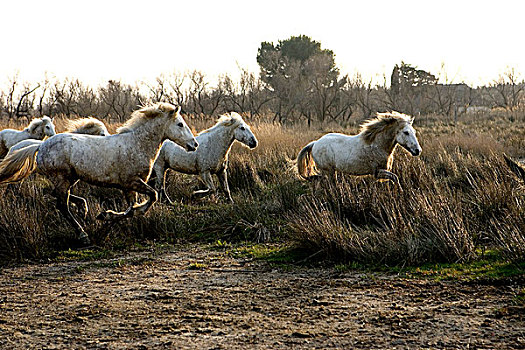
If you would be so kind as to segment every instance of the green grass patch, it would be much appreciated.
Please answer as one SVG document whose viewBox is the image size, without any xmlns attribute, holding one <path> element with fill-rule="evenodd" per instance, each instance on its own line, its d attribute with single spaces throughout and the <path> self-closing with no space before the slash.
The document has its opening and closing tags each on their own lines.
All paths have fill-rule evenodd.
<svg viewBox="0 0 525 350">
<path fill-rule="evenodd" d="M 206 264 L 200 263 L 192 263 L 188 266 L 188 270 L 205 270 L 208 266 Z"/>
<path fill-rule="evenodd" d="M 352 271 L 396 273 L 407 278 L 426 278 L 438 281 L 443 281 L 447 280 L 469 282 L 483 281 L 492 282 L 508 279 L 517 278 L 525 279 L 525 262 L 521 262 L 517 263 L 506 260 L 498 251 L 492 250 L 486 252 L 476 260 L 466 263 L 429 263 L 418 266 L 398 267 L 389 267 L 381 265 L 367 264 L 353 261 L 347 263 L 334 265 L 335 269 L 340 272 Z M 524 294 L 520 297 L 525 299 Z"/>
<path fill-rule="evenodd" d="M 420 267 L 410 268 L 404 272 L 409 276 L 431 278 L 437 280 L 458 280 L 465 281 L 488 280 L 497 280 L 525 276 L 525 262 L 518 263 L 514 263 L 502 260 L 495 261 L 484 259 L 463 264 L 426 264 Z"/>
<path fill-rule="evenodd" d="M 58 261 L 92 261 L 102 259 L 107 259 L 111 258 L 115 256 L 115 252 L 105 249 L 97 250 L 99 249 L 89 249 L 77 250 L 67 249 L 69 250 L 58 251 L 56 255 L 53 260 Z"/>
<path fill-rule="evenodd" d="M 233 243 L 217 240 L 210 248 L 214 250 L 221 250 L 231 257 L 240 259 L 242 258 L 266 261 L 273 264 L 292 264 L 298 262 L 306 257 L 304 250 L 297 249 L 288 244 L 278 243 L 257 244 L 249 242 L 237 243 Z"/>
</svg>

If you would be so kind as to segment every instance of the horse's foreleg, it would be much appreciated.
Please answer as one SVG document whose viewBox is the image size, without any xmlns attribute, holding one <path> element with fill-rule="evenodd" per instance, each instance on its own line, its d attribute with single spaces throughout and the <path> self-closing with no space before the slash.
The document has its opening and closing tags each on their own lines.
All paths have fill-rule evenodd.
<svg viewBox="0 0 525 350">
<path fill-rule="evenodd" d="M 97 219 L 102 220 L 109 220 L 120 219 L 128 217 L 133 215 L 133 207 L 135 206 L 137 199 L 137 193 L 133 191 L 124 191 L 125 198 L 128 205 L 127 209 L 123 212 L 118 212 L 111 210 L 107 210 L 100 213 L 97 217 Z"/>
<path fill-rule="evenodd" d="M 126 211 L 122 212 L 117 212 L 110 210 L 100 213 L 97 218 L 103 220 L 116 219 L 129 217 L 133 216 L 135 212 L 142 214 L 146 213 L 149 208 L 157 201 L 158 197 L 157 191 L 141 179 L 138 179 L 127 186 L 127 187 L 124 191 L 126 198 L 130 204 Z M 139 204 L 135 204 L 136 197 L 136 193 L 147 195 L 148 199 L 144 202 Z"/>
<path fill-rule="evenodd" d="M 381 179 L 390 180 L 400 187 L 401 187 L 399 180 L 397 175 L 387 170 L 383 169 L 379 169 L 375 174 L 375 176 L 377 179 Z"/>
<path fill-rule="evenodd" d="M 199 190 L 194 192 L 193 195 L 199 196 L 203 196 L 207 194 L 211 191 L 215 196 L 216 192 L 216 188 L 212 177 L 210 172 L 209 171 L 205 171 L 200 174 L 201 177 L 205 184 L 207 188 L 204 190 Z"/>
<path fill-rule="evenodd" d="M 145 214 L 149 209 L 158 199 L 158 194 L 156 190 L 141 179 L 139 179 L 133 183 L 130 189 L 133 191 L 146 195 L 148 198 L 144 203 L 138 204 L 133 205 L 132 212 L 137 211 L 141 214 Z"/>
<path fill-rule="evenodd" d="M 82 211 L 83 215 L 82 215 L 85 220 L 89 211 L 87 201 L 82 197 L 71 194 L 71 188 L 77 184 L 78 180 L 74 182 L 69 186 L 69 202 L 73 203 L 78 209 L 78 210 Z"/>
<path fill-rule="evenodd" d="M 88 236 L 81 225 L 76 219 L 71 212 L 69 208 L 70 190 L 71 184 L 68 180 L 62 179 L 57 176 L 56 178 L 57 182 L 55 184 L 55 195 L 57 199 L 57 208 L 64 216 L 72 226 L 76 229 L 79 239 L 83 245 L 89 245 L 90 241 Z"/>
<path fill-rule="evenodd" d="M 226 194 L 230 202 L 233 203 L 233 199 L 232 199 L 229 187 L 227 176 L 227 169 L 226 167 L 218 173 L 217 174 L 217 175 L 220 185 Z"/>
</svg>

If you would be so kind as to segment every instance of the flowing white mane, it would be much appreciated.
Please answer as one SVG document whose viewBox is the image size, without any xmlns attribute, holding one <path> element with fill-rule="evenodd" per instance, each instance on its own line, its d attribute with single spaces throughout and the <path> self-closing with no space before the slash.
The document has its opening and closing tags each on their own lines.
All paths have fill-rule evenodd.
<svg viewBox="0 0 525 350">
<path fill-rule="evenodd" d="M 411 117 L 405 114 L 394 111 L 391 112 L 379 113 L 378 112 L 376 117 L 372 119 L 365 121 L 361 126 L 361 133 L 365 141 L 369 143 L 373 142 L 376 137 L 379 133 L 384 133 L 388 132 L 405 123 L 412 123 Z"/>
<path fill-rule="evenodd" d="M 170 112 L 174 112 L 177 108 L 173 105 L 168 103 L 164 103 L 160 102 L 150 106 L 143 107 L 136 111 L 132 113 L 131 118 L 126 121 L 122 126 L 117 129 L 117 133 L 120 134 L 130 132 L 138 128 L 148 121 L 148 119 L 157 117 L 163 113 Z"/>
<path fill-rule="evenodd" d="M 226 127 L 230 127 L 235 128 L 245 122 L 244 121 L 242 117 L 242 116 L 235 112 L 231 112 L 228 114 L 221 115 L 215 125 L 197 134 L 200 135 L 206 133 L 212 132 L 220 128 Z"/>
<path fill-rule="evenodd" d="M 67 128 L 68 132 L 74 133 L 93 134 L 97 134 L 103 132 L 108 135 L 107 129 L 104 123 L 100 120 L 93 117 L 87 117 L 89 118 L 84 118 L 73 120 L 69 120 L 67 123 Z"/>
</svg>

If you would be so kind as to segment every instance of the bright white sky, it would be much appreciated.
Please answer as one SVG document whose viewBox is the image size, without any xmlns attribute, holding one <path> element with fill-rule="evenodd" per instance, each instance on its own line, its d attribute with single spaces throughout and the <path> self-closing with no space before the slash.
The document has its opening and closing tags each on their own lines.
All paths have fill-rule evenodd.
<svg viewBox="0 0 525 350">
<path fill-rule="evenodd" d="M 389 77 L 394 65 L 403 61 L 438 75 L 443 61 L 450 81 L 484 84 L 492 81 L 509 66 L 525 75 L 525 43 L 523 39 L 525 18 L 525 3 L 519 0 L 477 1 L 445 0 L 435 1 L 373 0 L 343 1 L 287 1 L 283 0 L 243 1 L 224 0 L 148 1 L 95 0 L 85 1 L 16 0 L 2 1 L 0 27 L 0 82 L 6 81 L 18 70 L 22 80 L 41 81 L 46 71 L 50 76 L 78 78 L 85 83 L 97 85 L 111 79 L 132 83 L 143 80 L 151 81 L 161 73 L 182 72 L 196 69 L 202 71 L 211 81 L 220 74 L 228 73 L 235 77 L 241 67 L 257 73 L 256 53 L 262 41 L 276 42 L 294 35 L 304 34 L 321 43 L 322 48 L 334 50 L 336 62 L 342 73 L 353 75 L 358 71 L 367 79 L 381 80 L 384 73 Z"/>
</svg>

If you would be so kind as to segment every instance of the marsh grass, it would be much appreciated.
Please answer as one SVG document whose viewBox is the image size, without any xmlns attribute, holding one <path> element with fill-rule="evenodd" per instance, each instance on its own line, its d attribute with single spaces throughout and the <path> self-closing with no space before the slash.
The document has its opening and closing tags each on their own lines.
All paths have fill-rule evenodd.
<svg viewBox="0 0 525 350">
<path fill-rule="evenodd" d="M 502 157 L 503 152 L 518 159 L 525 157 L 525 140 L 524 115 L 514 112 L 487 115 L 460 119 L 457 125 L 444 117 L 432 116 L 416 118 L 416 128 L 424 152 L 419 158 L 413 158 L 401 149 L 397 150 L 393 170 L 399 177 L 403 191 L 388 182 L 379 182 L 370 177 L 339 176 L 337 184 L 325 178 L 315 182 L 300 181 L 294 170 L 293 162 L 299 150 L 310 141 L 329 131 L 357 133 L 359 122 L 355 121 L 346 127 L 327 125 L 310 127 L 300 126 L 283 126 L 260 119 L 249 122 L 259 140 L 259 147 L 252 151 L 237 144 L 232 149 L 229 166 L 229 182 L 235 204 L 231 205 L 220 196 L 217 200 L 190 198 L 192 191 L 202 185 L 197 177 L 169 172 L 167 178 L 167 191 L 176 204 L 158 203 L 145 215 L 110 225 L 95 219 L 99 212 L 106 209 L 125 209 L 125 203 L 121 191 L 80 184 L 71 191 L 88 199 L 90 211 L 83 223 L 96 244 L 106 249 L 126 250 L 138 243 L 151 241 L 175 243 L 196 241 L 212 243 L 218 241 L 291 242 L 308 256 L 313 255 L 335 261 L 398 266 L 419 265 L 437 262 L 466 263 L 477 260 L 482 250 L 491 249 L 510 261 L 521 262 L 525 256 L 525 192 L 523 184 L 507 168 Z M 33 175 L 21 183 L 0 187 L 0 262 L 45 258 L 74 245 L 73 230 L 56 210 L 49 181 L 38 175 Z M 187 121 L 197 132 L 213 125 L 216 120 L 200 116 L 188 116 Z M 109 129 L 114 131 L 118 125 L 110 124 Z M 57 124 L 57 131 L 62 131 L 63 126 Z"/>
</svg>

